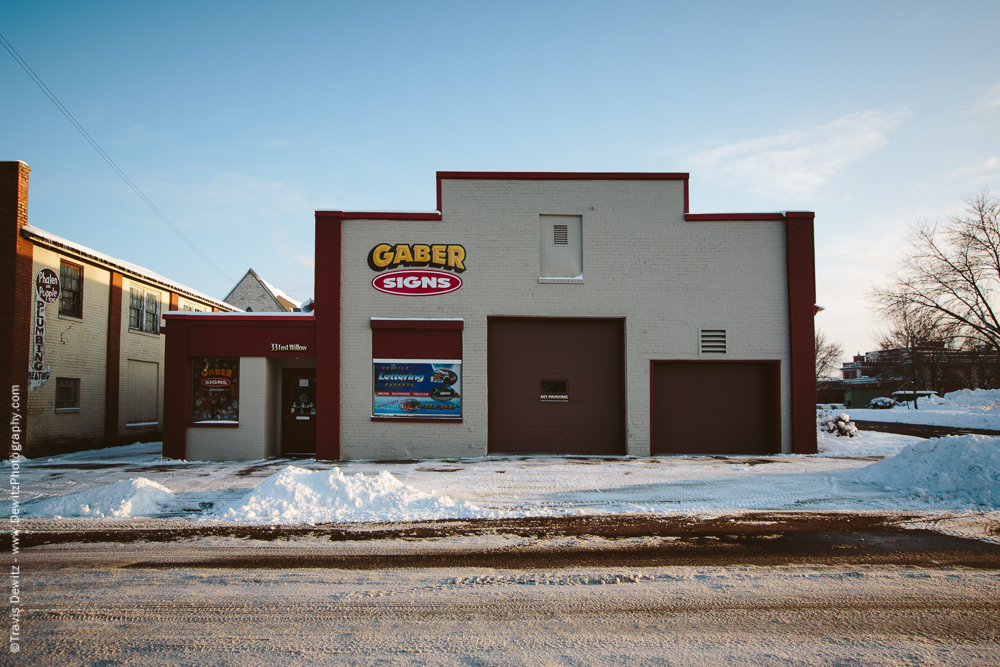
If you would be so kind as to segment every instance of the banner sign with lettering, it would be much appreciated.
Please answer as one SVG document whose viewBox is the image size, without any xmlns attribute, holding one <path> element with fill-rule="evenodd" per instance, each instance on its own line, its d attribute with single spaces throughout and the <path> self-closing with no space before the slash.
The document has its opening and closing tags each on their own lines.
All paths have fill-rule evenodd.
<svg viewBox="0 0 1000 667">
<path fill-rule="evenodd" d="M 45 346 L 46 304 L 51 303 L 56 303 L 60 295 L 59 277 L 52 269 L 42 268 L 36 276 L 36 297 L 33 310 L 33 324 L 32 328 L 33 350 L 31 362 L 29 368 L 29 392 L 38 389 L 47 383 L 51 376 L 51 367 L 45 364 Z"/>
<path fill-rule="evenodd" d="M 461 360 L 410 360 L 376 359 L 373 363 L 373 416 L 394 417 L 448 418 L 461 417 Z"/>
</svg>

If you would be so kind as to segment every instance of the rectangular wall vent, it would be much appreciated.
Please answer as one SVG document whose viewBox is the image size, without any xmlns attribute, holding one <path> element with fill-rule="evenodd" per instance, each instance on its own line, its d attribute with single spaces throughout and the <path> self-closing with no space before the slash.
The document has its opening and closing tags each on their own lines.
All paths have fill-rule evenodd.
<svg viewBox="0 0 1000 667">
<path fill-rule="evenodd" d="M 553 224 L 553 243 L 556 245 L 568 245 L 568 225 L 562 224 Z"/>
<path fill-rule="evenodd" d="M 700 353 L 703 355 L 727 355 L 727 332 L 723 329 L 702 329 L 700 332 Z"/>
</svg>

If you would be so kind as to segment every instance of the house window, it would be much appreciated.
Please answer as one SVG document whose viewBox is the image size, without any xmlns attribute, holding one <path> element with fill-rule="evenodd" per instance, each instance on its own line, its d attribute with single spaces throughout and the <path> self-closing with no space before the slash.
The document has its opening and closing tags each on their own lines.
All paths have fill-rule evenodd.
<svg viewBox="0 0 1000 667">
<path fill-rule="evenodd" d="M 191 358 L 192 380 L 192 396 L 191 421 L 195 423 L 239 423 L 239 358 L 211 357 Z"/>
<path fill-rule="evenodd" d="M 73 317 L 82 318 L 82 312 L 83 267 L 61 261 L 60 268 L 60 284 L 61 288 L 59 314 Z"/>
<path fill-rule="evenodd" d="M 132 286 L 130 292 L 129 329 L 151 333 L 158 334 L 160 326 L 160 297 L 159 293 L 145 290 L 139 287 Z"/>
<path fill-rule="evenodd" d="M 80 405 L 80 378 L 69 378 L 57 377 L 56 388 L 56 400 L 55 404 L 56 410 L 79 409 Z"/>
</svg>

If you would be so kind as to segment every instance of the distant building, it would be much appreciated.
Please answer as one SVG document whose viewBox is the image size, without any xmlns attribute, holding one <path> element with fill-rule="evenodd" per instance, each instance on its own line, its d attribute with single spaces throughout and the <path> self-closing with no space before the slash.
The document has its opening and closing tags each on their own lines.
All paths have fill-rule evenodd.
<svg viewBox="0 0 1000 667">
<path fill-rule="evenodd" d="M 844 403 L 850 407 L 858 407 L 876 396 L 888 396 L 899 390 L 932 391 L 939 395 L 963 389 L 990 389 L 1000 387 L 1000 353 L 991 349 L 963 350 L 947 348 L 942 341 L 910 348 L 896 348 L 855 355 L 851 362 L 844 362 L 841 370 L 842 380 L 836 384 L 845 394 Z M 832 390 L 829 383 L 822 391 Z"/>
<path fill-rule="evenodd" d="M 301 309 L 302 304 L 261 278 L 251 267 L 246 274 L 223 300 L 227 303 L 248 312 L 295 312 Z"/>
<path fill-rule="evenodd" d="M 24 456 L 30 458 L 86 449 L 162 439 L 163 424 L 164 342 L 162 317 L 165 311 L 226 312 L 236 310 L 227 304 L 131 263 L 108 256 L 27 224 L 29 165 L 19 162 L 0 162 L 0 306 L 0 383 L 14 398 L 0 403 L 0 420 L 10 425 Z"/>
</svg>

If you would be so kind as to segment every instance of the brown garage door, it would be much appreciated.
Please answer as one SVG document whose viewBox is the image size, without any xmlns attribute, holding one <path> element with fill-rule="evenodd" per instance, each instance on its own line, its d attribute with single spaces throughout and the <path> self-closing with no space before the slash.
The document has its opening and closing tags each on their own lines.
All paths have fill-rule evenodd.
<svg viewBox="0 0 1000 667">
<path fill-rule="evenodd" d="M 655 455 L 674 454 L 764 454 L 780 452 L 779 383 L 777 362 L 710 361 L 656 362 L 652 363 L 651 406 L 652 433 L 651 453 Z"/>
<path fill-rule="evenodd" d="M 527 319 L 490 318 L 488 326 L 489 452 L 494 453 L 624 454 L 623 423 L 623 320 Z"/>
</svg>

